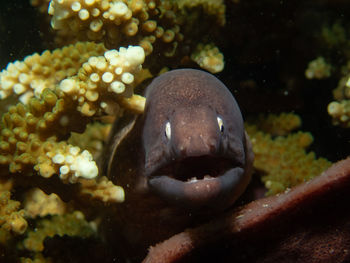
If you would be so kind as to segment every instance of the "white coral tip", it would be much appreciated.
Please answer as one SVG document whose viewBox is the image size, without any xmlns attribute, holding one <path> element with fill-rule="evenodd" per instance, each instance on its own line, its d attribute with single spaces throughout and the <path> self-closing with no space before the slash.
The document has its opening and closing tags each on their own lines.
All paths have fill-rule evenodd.
<svg viewBox="0 0 350 263">
<path fill-rule="evenodd" d="M 145 57 L 145 53 L 143 48 L 139 46 L 129 46 L 127 50 L 126 51 L 126 57 L 129 62 L 134 65 L 142 64 L 144 61 Z"/>
<path fill-rule="evenodd" d="M 115 186 L 114 191 L 113 191 L 111 196 L 112 200 L 116 201 L 117 202 L 123 202 L 125 199 L 125 193 L 123 188 L 118 186 Z"/>
<path fill-rule="evenodd" d="M 71 79 L 63 79 L 65 80 L 61 81 L 60 86 L 59 86 L 62 91 L 67 93 L 72 92 L 75 88 L 75 81 Z"/>
<path fill-rule="evenodd" d="M 134 81 L 134 77 L 131 73 L 127 72 L 126 72 L 122 74 L 121 80 L 126 84 L 130 84 Z"/>
<path fill-rule="evenodd" d="M 56 154 L 52 159 L 53 162 L 57 164 L 62 164 L 65 160 L 65 156 L 61 154 Z"/>
<path fill-rule="evenodd" d="M 122 82 L 118 81 L 113 81 L 115 82 L 112 82 L 110 86 L 113 92 L 117 93 L 118 94 L 124 92 L 125 88 L 125 86 Z"/>
<path fill-rule="evenodd" d="M 81 155 L 77 157 L 76 162 L 76 171 L 75 176 L 79 177 L 83 177 L 87 179 L 91 179 L 97 176 L 98 174 L 98 169 L 96 163 L 92 160 L 92 156 L 91 155 L 87 150 L 83 151 Z"/>
</svg>

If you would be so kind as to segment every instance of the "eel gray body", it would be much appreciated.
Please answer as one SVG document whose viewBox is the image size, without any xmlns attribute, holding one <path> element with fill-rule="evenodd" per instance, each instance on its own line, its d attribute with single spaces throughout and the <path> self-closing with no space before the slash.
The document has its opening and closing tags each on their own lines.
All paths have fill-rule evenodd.
<svg viewBox="0 0 350 263">
<path fill-rule="evenodd" d="M 142 250 L 198 222 L 211 217 L 230 206 L 244 191 L 250 180 L 252 170 L 253 156 L 250 143 L 244 129 L 242 116 L 236 101 L 224 84 L 211 74 L 199 70 L 189 69 L 180 69 L 171 71 L 156 77 L 146 89 L 146 102 L 145 113 L 126 125 L 116 124 L 112 133 L 105 171 L 110 178 L 125 189 L 125 202 L 116 209 L 117 219 L 115 223 L 117 230 L 122 237 L 122 242 L 130 245 L 133 251 Z"/>
</svg>

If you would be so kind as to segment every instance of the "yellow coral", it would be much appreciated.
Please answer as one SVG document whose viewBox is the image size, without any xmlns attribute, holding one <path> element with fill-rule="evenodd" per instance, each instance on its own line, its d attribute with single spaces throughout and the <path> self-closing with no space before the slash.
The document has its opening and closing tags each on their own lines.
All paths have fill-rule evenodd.
<svg viewBox="0 0 350 263">
<path fill-rule="evenodd" d="M 82 183 L 82 188 L 80 192 L 83 195 L 89 195 L 92 199 L 104 201 L 102 202 L 120 202 L 124 201 L 125 196 L 123 188 L 119 186 L 114 185 L 112 181 L 108 180 L 107 177 L 103 176 L 97 180 L 96 179 L 92 180 L 80 180 L 81 185 Z"/>
<path fill-rule="evenodd" d="M 278 114 L 270 114 L 267 116 L 263 115 L 259 115 L 257 119 L 254 122 L 258 129 L 266 133 L 268 133 L 275 136 L 276 135 L 286 135 L 292 131 L 293 130 L 300 127 L 301 123 L 301 118 L 297 115 L 293 113 L 282 113 Z"/>
<path fill-rule="evenodd" d="M 47 50 L 40 55 L 36 53 L 25 58 L 24 61 L 18 61 L 8 64 L 7 68 L 0 73 L 0 99 L 3 99 L 14 93 L 21 96 L 20 100 L 24 103 L 27 103 L 34 94 L 38 98 L 45 88 L 49 88 L 53 89 L 57 83 L 63 79 L 72 76 L 76 74 L 83 63 L 87 61 L 89 57 L 103 54 L 106 50 L 102 44 L 97 44 L 90 42 L 84 42 L 68 46 L 61 49 L 57 49 L 51 52 Z"/>
<path fill-rule="evenodd" d="M 13 178 L 0 178 L 0 192 L 8 191 L 12 191 L 13 187 Z"/>
<path fill-rule="evenodd" d="M 162 1 L 156 0 L 134 0 L 130 1 L 122 0 L 118 1 L 106 0 L 102 1 L 98 0 L 91 0 L 87 1 L 79 0 L 51 0 L 49 8 L 49 13 L 52 17 L 51 24 L 54 29 L 59 30 L 59 39 L 64 41 L 71 39 L 73 42 L 76 39 L 98 41 L 102 42 L 108 47 L 116 47 L 126 44 L 137 44 L 144 48 L 147 55 L 153 51 L 153 44 L 158 40 L 166 44 L 181 39 L 181 35 L 179 31 L 178 25 L 167 23 L 167 29 L 158 24 L 159 17 L 164 15 L 171 7 Z"/>
<path fill-rule="evenodd" d="M 28 101 L 28 105 L 19 104 L 10 108 L 8 113 L 4 114 L 2 120 L 0 150 L 0 164 L 9 166 L 10 172 L 29 172 L 32 166 L 42 177 L 50 177 L 54 174 L 59 174 L 61 179 L 65 181 L 76 182 L 77 177 L 92 178 L 97 176 L 98 170 L 91 154 L 86 150 L 82 151 L 77 147 L 70 145 L 65 141 L 58 142 L 72 131 L 83 131 L 88 121 L 84 116 L 91 116 L 105 112 L 114 115 L 119 109 L 118 101 L 125 99 L 133 101 L 133 83 L 137 73 L 141 71 L 144 54 L 142 47 L 130 47 L 105 52 L 104 56 L 89 58 L 75 76 L 62 80 L 53 93 L 49 88 L 38 94 L 39 98 L 33 98 Z M 143 109 L 144 101 L 137 96 L 137 104 Z M 136 106 L 140 109 L 135 103 L 129 103 L 128 106 Z"/>
<path fill-rule="evenodd" d="M 179 63 L 183 63 L 192 52 L 192 47 L 184 41 L 185 37 L 200 41 L 212 36 L 212 31 L 199 30 L 198 23 L 205 21 L 208 26 L 215 25 L 223 26 L 225 22 L 225 6 L 224 1 L 210 0 L 182 1 L 164 0 L 91 0 L 87 1 L 81 0 L 51 0 L 48 11 L 51 16 L 51 27 L 56 30 L 56 43 L 64 45 L 78 41 L 87 41 L 102 42 L 108 48 L 113 48 L 130 45 L 140 45 L 144 50 L 147 57 L 155 50 L 160 56 L 157 60 L 150 58 L 148 66 L 153 67 L 155 72 L 159 70 L 159 59 L 169 61 L 174 58 L 178 61 L 171 61 L 176 67 Z M 219 65 L 219 53 L 206 57 L 212 60 L 211 64 Z M 33 4 L 41 9 L 46 4 L 38 0 L 32 0 Z M 184 42 L 184 48 L 180 47 Z"/>
<path fill-rule="evenodd" d="M 306 153 L 305 149 L 312 143 L 313 139 L 309 133 L 299 132 L 291 134 L 287 136 L 279 136 L 273 139 L 271 135 L 258 130 L 255 125 L 246 124 L 246 129 L 251 140 L 255 156 L 254 167 L 264 173 L 262 180 L 268 190 L 269 195 L 278 193 L 310 179 L 318 175 L 330 166 L 330 162 L 323 158 L 316 159 L 314 153 Z"/>
<path fill-rule="evenodd" d="M 89 1 L 63 0 L 64 1 L 52 0 L 48 11 L 52 18 L 51 24 L 54 29 L 59 29 L 66 32 L 68 34 L 72 32 L 82 34 L 89 40 L 99 40 L 106 36 L 112 41 L 119 41 L 123 34 L 130 37 L 135 35 L 138 31 L 139 20 L 137 20 L 136 14 L 145 21 L 149 16 L 147 11 L 152 10 L 156 7 L 156 3 L 152 1 L 149 5 L 143 1 L 132 1 L 128 6 L 128 2 L 118 1 L 97 1 L 93 0 Z M 119 30 L 114 29 L 119 26 Z M 119 44 L 118 42 L 114 44 Z"/>
<path fill-rule="evenodd" d="M 105 142 L 108 137 L 109 133 L 111 129 L 111 124 L 103 124 L 98 122 L 94 122 L 96 123 L 89 124 L 83 134 L 77 133 L 72 133 L 70 138 L 68 139 L 68 143 L 72 145 L 78 146 L 79 148 L 88 150 L 94 157 L 95 161 L 101 153 Z"/>
<path fill-rule="evenodd" d="M 60 215 L 56 215 L 49 219 L 42 219 L 38 221 L 35 229 L 28 232 L 27 238 L 23 242 L 24 247 L 28 250 L 38 252 L 43 251 L 44 247 L 43 242 L 46 237 L 52 237 L 56 235 L 63 236 L 63 235 L 76 236 L 84 238 L 91 236 L 95 234 L 95 229 L 85 219 L 84 215 L 80 211 L 76 211 L 70 214 Z"/>
<path fill-rule="evenodd" d="M 97 113 L 105 112 L 109 114 L 117 114 L 119 107 L 117 102 L 119 97 L 130 98 L 133 94 L 133 84 L 136 74 L 141 71 L 145 56 L 143 49 L 137 46 L 130 46 L 127 48 L 120 48 L 119 51 L 115 50 L 110 50 L 105 52 L 104 56 L 94 57 L 90 57 L 88 61 L 84 64 L 76 76 L 65 79 L 59 84 L 58 88 L 60 96 L 65 97 L 69 97 L 78 103 L 77 109 L 83 114 L 87 116 L 91 116 Z"/>
<path fill-rule="evenodd" d="M 324 79 L 330 77 L 331 73 L 331 65 L 327 63 L 323 57 L 318 57 L 317 59 L 313 60 L 308 64 L 308 68 L 306 69 L 305 74 L 306 78 L 311 79 Z"/>
<path fill-rule="evenodd" d="M 226 7 L 223 0 L 175 0 L 174 2 L 177 4 L 180 9 L 188 8 L 192 8 L 200 6 L 203 8 L 208 15 L 216 16 L 218 25 L 223 26 L 225 25 L 226 21 L 226 17 L 225 13 L 226 11 Z"/>
<path fill-rule="evenodd" d="M 62 201 L 57 195 L 53 193 L 49 195 L 45 194 L 43 191 L 38 188 L 34 188 L 25 194 L 24 203 L 23 203 L 25 212 L 27 216 L 31 218 L 42 217 L 49 215 L 60 215 L 64 214 L 67 210 L 67 204 Z"/>
<path fill-rule="evenodd" d="M 33 258 L 34 259 L 21 257 L 20 260 L 21 263 L 54 263 L 54 261 L 50 258 L 46 258 L 39 252 L 35 252 Z"/>
<path fill-rule="evenodd" d="M 207 70 L 212 73 L 217 73 L 222 71 L 224 67 L 224 56 L 214 44 L 209 44 L 205 45 L 203 44 L 199 44 L 194 52 L 191 56 L 191 59 L 197 63 L 200 67 Z"/>
<path fill-rule="evenodd" d="M 24 217 L 26 212 L 23 210 L 19 210 L 20 202 L 9 199 L 11 195 L 9 191 L 4 191 L 0 193 L 0 227 L 1 225 L 0 232 L 0 243 L 4 243 L 11 237 L 10 233 L 18 234 L 22 234 L 26 231 L 27 227 L 27 222 Z"/>
<path fill-rule="evenodd" d="M 57 137 L 60 133 L 63 135 L 68 132 L 66 122 L 62 122 L 62 118 L 72 112 L 72 103 L 67 103 L 62 99 L 58 99 L 56 95 L 47 88 L 43 93 L 41 99 L 32 98 L 27 105 L 19 104 L 10 108 L 9 112 L 3 115 L 1 128 L 0 157 L 0 165 L 8 165 L 11 173 L 20 172 L 30 172 L 32 165 L 43 177 L 50 177 L 55 173 L 60 175 L 63 180 L 75 181 L 80 176 L 89 178 L 97 176 L 97 167 L 93 160 L 91 155 L 86 151 L 80 152 L 80 149 L 69 145 L 64 141 L 57 143 Z M 84 122 L 80 121 L 79 124 L 84 126 Z M 75 118 L 72 115 L 71 121 Z M 65 159 L 60 157 L 65 155 Z"/>
<path fill-rule="evenodd" d="M 338 47 L 343 44 L 347 41 L 346 35 L 346 28 L 340 23 L 342 22 L 337 21 L 331 25 L 327 25 L 322 27 L 321 35 L 322 39 L 327 45 L 330 48 Z"/>
<path fill-rule="evenodd" d="M 329 104 L 327 108 L 329 115 L 332 116 L 333 120 L 333 124 L 338 125 L 339 125 L 350 128 L 350 100 L 343 100 L 339 102 L 335 101 L 334 101 Z"/>
<path fill-rule="evenodd" d="M 146 102 L 145 97 L 135 94 L 133 96 L 129 98 L 123 97 L 123 98 L 119 100 L 119 105 L 126 109 L 139 114 L 144 112 L 145 104 Z"/>
<path fill-rule="evenodd" d="M 346 66 L 342 67 L 342 71 L 343 77 L 339 81 L 336 89 L 333 90 L 333 95 L 336 100 L 330 103 L 327 108 L 328 112 L 332 119 L 334 125 L 339 125 L 345 127 L 350 127 L 350 62 L 348 62 Z"/>
<path fill-rule="evenodd" d="M 342 76 L 339 81 L 336 89 L 333 90 L 333 95 L 335 99 L 339 101 L 342 100 L 346 99 L 350 99 L 350 61 L 346 64 L 348 65 L 343 66 L 341 70 L 342 74 Z"/>
</svg>

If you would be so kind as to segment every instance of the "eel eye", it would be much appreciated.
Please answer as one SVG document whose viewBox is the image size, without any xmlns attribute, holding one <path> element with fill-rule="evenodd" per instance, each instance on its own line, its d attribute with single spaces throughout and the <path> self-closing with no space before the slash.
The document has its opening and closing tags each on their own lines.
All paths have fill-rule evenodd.
<svg viewBox="0 0 350 263">
<path fill-rule="evenodd" d="M 223 121 L 220 117 L 217 117 L 217 121 L 218 121 L 219 128 L 222 134 L 224 132 L 224 128 Z"/>
<path fill-rule="evenodd" d="M 168 140 L 170 140 L 171 136 L 171 126 L 169 121 L 168 121 L 165 126 L 165 134 Z"/>
</svg>

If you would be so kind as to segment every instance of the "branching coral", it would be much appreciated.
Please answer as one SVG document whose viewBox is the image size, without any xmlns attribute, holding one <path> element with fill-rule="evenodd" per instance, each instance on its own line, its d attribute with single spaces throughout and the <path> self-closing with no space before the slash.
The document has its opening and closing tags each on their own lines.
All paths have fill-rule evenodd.
<svg viewBox="0 0 350 263">
<path fill-rule="evenodd" d="M 300 127 L 301 125 L 301 119 L 298 115 L 291 113 L 284 113 L 284 112 L 277 115 L 276 114 L 260 115 L 258 117 L 251 120 L 248 122 L 254 123 L 257 129 L 265 133 L 271 134 L 273 136 L 279 135 L 281 136 L 289 134 L 292 131 Z"/>
<path fill-rule="evenodd" d="M 266 174 L 261 178 L 269 192 L 266 194 L 276 194 L 310 179 L 316 176 L 330 166 L 330 162 L 323 158 L 316 159 L 314 152 L 306 153 L 305 149 L 311 144 L 313 140 L 312 136 L 308 133 L 299 132 L 291 134 L 287 136 L 279 136 L 274 138 L 269 134 L 258 130 L 256 126 L 247 124 L 246 129 L 251 139 L 254 153 L 255 154 L 254 167 Z M 280 123 L 284 119 L 290 119 L 292 115 L 283 115 L 278 117 L 270 117 L 267 122 L 267 123 L 271 122 L 271 119 L 276 118 Z M 260 126 L 264 127 L 266 125 L 261 123 L 260 119 Z M 296 128 L 292 121 L 290 126 Z"/>
<path fill-rule="evenodd" d="M 70 0 L 60 1 L 54 0 L 50 2 L 49 13 L 52 17 L 51 25 L 55 29 L 59 30 L 60 39 L 74 39 L 100 41 L 104 42 L 107 47 L 114 48 L 122 45 L 137 44 L 143 47 L 148 55 L 153 51 L 153 43 L 158 40 L 164 43 L 169 43 L 182 38 L 178 27 L 174 22 L 166 27 L 159 25 L 160 16 L 168 16 L 165 14 L 170 7 L 166 2 L 162 1 L 147 0 L 119 1 L 74 1 Z"/>
<path fill-rule="evenodd" d="M 124 193 L 123 189 L 119 186 L 114 185 L 112 182 L 107 179 L 107 177 L 103 176 L 99 180 L 93 179 L 95 180 L 81 180 L 80 182 L 82 185 L 81 195 L 87 195 L 91 197 L 96 200 L 100 200 L 104 202 L 109 202 L 116 203 L 121 201 L 119 200 L 124 200 Z"/>
<path fill-rule="evenodd" d="M 10 108 L 9 112 L 3 115 L 1 131 L 0 160 L 2 166 L 9 166 L 10 172 L 13 173 L 19 172 L 26 173 L 30 173 L 32 165 L 43 177 L 49 177 L 56 173 L 61 175 L 62 179 L 69 179 L 73 181 L 79 176 L 88 177 L 93 177 L 97 175 L 97 168 L 93 161 L 91 156 L 87 151 L 81 152 L 79 148 L 71 146 L 64 142 L 57 142 L 57 136 L 54 129 L 59 129 L 61 133 L 68 130 L 61 118 L 64 114 L 68 114 L 72 109 L 67 105 L 63 99 L 58 99 L 56 95 L 47 88 L 42 95 L 42 99 L 32 98 L 27 106 L 20 103 Z"/>
<path fill-rule="evenodd" d="M 350 61 L 348 64 L 342 68 L 342 78 L 339 80 L 337 88 L 333 90 L 333 95 L 336 100 L 330 103 L 327 108 L 329 115 L 331 115 L 333 119 L 333 123 L 336 125 L 340 125 L 344 127 L 350 127 Z"/>
<path fill-rule="evenodd" d="M 204 44 L 199 44 L 194 52 L 192 53 L 191 58 L 194 61 L 202 68 L 207 70 L 212 73 L 217 73 L 222 71 L 224 67 L 224 57 L 217 47 L 212 44 L 202 45 Z"/>
<path fill-rule="evenodd" d="M 46 237 L 52 237 L 56 235 L 62 236 L 64 235 L 75 236 L 79 236 L 83 238 L 91 236 L 95 234 L 95 230 L 93 226 L 86 221 L 84 216 L 80 211 L 76 211 L 70 214 L 52 216 L 52 219 L 41 219 L 37 224 L 36 229 L 29 231 L 27 237 L 23 242 L 23 246 L 30 251 L 43 251 L 44 247 L 43 242 Z"/>
<path fill-rule="evenodd" d="M 33 98 L 28 101 L 28 105 L 19 104 L 10 108 L 9 112 L 3 115 L 3 124 L 1 133 L 0 160 L 1 165 L 8 165 L 11 173 L 30 171 L 32 165 L 43 177 L 50 177 L 54 174 L 60 174 L 61 179 L 75 182 L 78 177 L 92 178 L 97 176 L 98 169 L 90 154 L 87 150 L 82 151 L 78 148 L 68 144 L 64 141 L 58 142 L 72 131 L 80 131 L 84 129 L 88 121 L 86 116 L 90 117 L 105 112 L 112 114 L 118 113 L 118 99 L 132 98 L 134 75 L 141 71 L 141 64 L 144 59 L 144 53 L 141 47 L 120 48 L 119 52 L 115 50 L 107 51 L 104 56 L 96 57 L 91 57 L 83 65 L 76 76 L 62 80 L 53 93 L 49 88 L 38 94 L 39 98 Z M 12 83 L 9 89 L 17 83 Z"/>
<path fill-rule="evenodd" d="M 330 77 L 331 73 L 331 65 L 326 62 L 324 58 L 325 57 L 318 57 L 318 58 L 312 61 L 308 64 L 308 68 L 306 69 L 305 74 L 306 78 L 311 79 L 322 79 Z"/>
<path fill-rule="evenodd" d="M 66 0 L 62 1 L 52 0 L 47 11 L 51 16 L 51 27 L 57 31 L 56 42 L 60 45 L 82 41 L 102 42 L 108 48 L 116 48 L 120 46 L 137 45 L 143 47 L 147 56 L 154 51 L 161 55 L 161 59 L 167 61 L 175 66 L 185 62 L 195 48 L 191 43 L 191 40 L 200 41 L 207 41 L 216 31 L 202 30 L 196 25 L 204 20 L 207 26 L 218 25 L 222 27 L 225 23 L 225 6 L 223 1 L 210 1 L 206 0 L 194 1 L 186 1 L 134 0 L 130 1 L 124 0 L 113 1 L 109 0 L 91 0 L 87 1 L 79 0 Z M 216 70 L 222 70 L 223 66 L 221 54 L 218 50 L 212 49 L 211 61 L 215 58 Z M 155 71 L 159 71 L 159 57 L 157 62 L 149 58 L 149 66 Z M 48 3 L 44 1 L 32 1 L 32 5 L 39 6 L 39 10 L 43 10 Z"/>
<path fill-rule="evenodd" d="M 0 73 L 0 98 L 3 99 L 14 93 L 21 96 L 20 100 L 26 104 L 33 95 L 39 97 L 43 90 L 43 89 L 48 88 L 52 89 L 62 80 L 66 78 L 77 74 L 80 67 L 92 56 L 97 56 L 103 54 L 106 50 L 102 44 L 97 44 L 90 42 L 79 42 L 74 45 L 70 45 L 61 49 L 57 49 L 53 51 L 45 51 L 40 55 L 36 53 L 25 58 L 24 61 L 18 61 L 8 64 L 7 68 Z"/>
<path fill-rule="evenodd" d="M 350 57 L 349 51 L 350 42 L 347 38 L 347 32 L 346 27 L 341 21 L 337 21 L 331 26 L 323 26 L 321 34 L 321 39 L 327 46 L 330 50 L 326 51 L 327 53 L 334 52 L 341 58 L 334 62 L 333 70 L 340 76 L 337 87 L 333 91 L 334 101 L 328 104 L 327 110 L 332 119 L 334 125 L 339 125 L 345 127 L 350 127 L 350 65 L 349 61 Z M 331 65 L 326 64 L 324 58 L 320 57 L 319 58 L 309 63 L 309 66 L 305 73 L 307 78 L 315 78 L 319 79 L 330 76 Z M 347 64 L 338 66 L 339 61 L 347 61 Z"/>
<path fill-rule="evenodd" d="M 79 147 L 79 148 L 88 150 L 94 157 L 96 161 L 103 148 L 104 142 L 108 136 L 111 129 L 111 124 L 104 124 L 97 122 L 87 125 L 86 130 L 82 133 L 72 133 L 69 139 L 68 138 L 68 143 Z"/>
<path fill-rule="evenodd" d="M 332 117 L 333 119 L 333 123 L 336 125 L 341 125 L 341 126 L 349 128 L 350 126 L 350 100 L 343 100 L 339 102 L 338 101 L 334 101 L 329 104 L 327 108 L 328 112 Z"/>
<path fill-rule="evenodd" d="M 26 231 L 27 227 L 27 222 L 24 217 L 25 215 L 25 211 L 20 209 L 20 202 L 16 201 L 10 199 L 10 195 L 11 195 L 9 191 L 2 191 L 0 194 L 0 243 L 4 244 L 8 240 L 10 236 L 10 232 L 17 234 L 22 234 Z"/>
<path fill-rule="evenodd" d="M 322 27 L 321 34 L 321 38 L 329 48 L 338 48 L 347 43 L 346 35 L 346 31 L 344 27 L 341 22 L 342 21 L 337 21 L 331 25 L 327 25 Z"/>
<path fill-rule="evenodd" d="M 333 95 L 335 100 L 328 104 L 327 110 L 332 119 L 333 124 L 345 127 L 350 127 L 350 64 L 350 52 L 349 54 L 350 41 L 348 38 L 349 33 L 347 29 L 348 27 L 344 21 L 339 20 L 330 25 L 323 26 L 320 35 L 320 41 L 328 48 L 322 52 L 328 54 L 328 58 L 320 57 L 310 62 L 306 71 L 305 74 L 308 79 L 314 79 L 312 78 L 321 79 L 331 76 L 331 70 L 334 75 L 340 76 L 337 87 L 333 91 Z M 346 65 L 338 63 L 342 62 L 346 60 Z"/>
<path fill-rule="evenodd" d="M 67 204 L 62 201 L 57 195 L 53 193 L 49 195 L 45 194 L 43 191 L 38 188 L 34 188 L 29 191 L 25 193 L 24 202 L 23 201 L 24 210 L 26 211 L 26 215 L 31 218 L 44 217 L 48 215 L 62 215 L 68 211 Z"/>
<path fill-rule="evenodd" d="M 221 0 L 173 0 L 178 6 L 180 10 L 196 8 L 196 7 L 200 7 L 205 10 L 203 11 L 209 15 L 216 17 L 217 23 L 217 24 L 221 26 L 225 25 L 226 21 L 226 17 L 225 10 L 226 12 L 226 7 L 223 1 Z"/>
<path fill-rule="evenodd" d="M 35 253 L 33 257 L 33 260 L 32 258 L 28 258 L 22 257 L 20 262 L 23 263 L 53 263 L 53 260 L 49 258 L 45 258 L 41 253 Z"/>
<path fill-rule="evenodd" d="M 10 238 L 12 232 L 23 234 L 27 227 L 23 213 L 35 220 L 49 214 L 57 215 L 43 222 L 52 226 L 52 230 L 62 223 L 56 218 L 66 221 L 84 221 L 83 214 L 78 217 L 75 211 L 71 216 L 65 213 L 83 205 L 77 200 L 100 200 L 105 203 L 116 203 L 124 201 L 124 192 L 122 188 L 114 184 L 105 177 L 94 178 L 99 174 L 95 160 L 88 150 L 86 145 L 80 143 L 81 148 L 73 144 L 68 143 L 67 139 L 72 132 L 83 132 L 88 124 L 94 120 L 90 117 L 102 117 L 107 114 L 117 117 L 126 109 L 138 113 L 143 111 L 145 99 L 141 96 L 134 94 L 134 87 L 150 74 L 141 67 L 145 57 L 144 49 L 137 46 L 106 51 L 103 44 L 79 43 L 53 52 L 46 51 L 41 55 L 28 56 L 23 62 L 16 61 L 0 73 L 0 89 L 3 98 L 21 96 L 21 102 L 9 108 L 2 116 L 0 139 L 0 165 L 1 175 L 13 179 L 26 188 L 39 187 L 49 194 L 53 191 L 67 199 L 74 198 L 76 208 L 64 203 L 56 194 L 46 195 L 37 188 L 22 193 L 24 210 L 19 210 L 20 202 L 11 200 L 8 191 L 4 187 L 3 205 L 10 204 L 10 208 L 4 208 L 9 214 L 4 214 L 1 230 L 4 242 Z M 53 183 L 57 174 L 62 182 L 79 183 L 72 187 L 51 189 L 50 184 L 40 183 L 39 177 L 33 178 L 33 184 L 27 184 L 22 175 L 36 176 L 37 173 Z M 24 243 L 24 249 L 38 251 L 42 251 L 42 240 L 30 231 Z M 94 132 L 92 136 L 98 141 L 92 147 L 96 156 L 101 152 L 103 141 L 107 136 L 108 128 L 98 136 Z M 70 229 L 57 232 L 44 233 L 44 236 L 57 234 L 81 235 L 85 230 L 72 224 Z M 94 123 L 95 127 L 103 125 Z M 84 135 L 89 134 L 89 128 Z"/>
<path fill-rule="evenodd" d="M 133 94 L 133 84 L 136 74 L 141 70 L 145 55 L 142 47 L 131 47 L 127 48 L 120 48 L 119 52 L 115 50 L 106 51 L 104 56 L 96 57 L 91 57 L 82 67 L 77 76 L 66 79 L 61 82 L 58 88 L 60 96 L 71 98 L 78 103 L 78 111 L 81 111 L 83 115 L 90 116 L 104 112 L 111 114 L 118 112 L 117 105 L 118 98 L 130 98 Z"/>
</svg>

